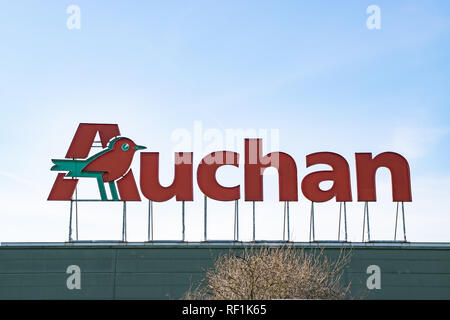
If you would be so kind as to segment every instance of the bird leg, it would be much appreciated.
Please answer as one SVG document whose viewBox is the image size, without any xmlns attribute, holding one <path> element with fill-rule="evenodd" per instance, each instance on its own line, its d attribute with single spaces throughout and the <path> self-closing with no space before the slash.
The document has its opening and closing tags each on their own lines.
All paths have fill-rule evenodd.
<svg viewBox="0 0 450 320">
<path fill-rule="evenodd" d="M 114 181 L 111 181 L 108 183 L 111 191 L 112 199 L 113 200 L 119 200 L 119 199 L 115 183 Z"/>
<path fill-rule="evenodd" d="M 102 201 L 107 201 L 106 189 L 105 188 L 103 179 L 101 175 L 100 174 L 97 178 L 97 181 L 101 198 Z"/>
</svg>

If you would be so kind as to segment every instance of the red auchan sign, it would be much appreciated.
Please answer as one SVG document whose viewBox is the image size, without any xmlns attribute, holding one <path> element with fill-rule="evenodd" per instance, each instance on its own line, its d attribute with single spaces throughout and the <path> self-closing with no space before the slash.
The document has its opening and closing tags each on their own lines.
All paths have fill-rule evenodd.
<svg viewBox="0 0 450 320">
<path fill-rule="evenodd" d="M 162 186 L 159 180 L 159 153 L 142 151 L 145 147 L 137 144 L 132 140 L 120 135 L 118 124 L 100 124 L 80 123 L 64 159 L 52 160 L 54 164 L 51 170 L 59 172 L 49 196 L 47 200 L 71 200 L 79 178 L 93 178 L 97 181 L 101 200 L 141 201 L 140 194 L 130 165 L 136 152 L 140 152 L 140 190 L 144 197 L 151 201 L 163 202 L 175 197 L 177 201 L 194 201 L 193 186 L 194 169 L 192 152 L 175 152 L 174 177 L 171 186 Z M 263 201 L 263 173 L 266 168 L 273 167 L 278 171 L 279 193 L 279 201 L 298 201 L 298 171 L 294 158 L 283 152 L 262 153 L 262 139 L 245 139 L 244 162 L 244 201 Z M 358 201 L 376 201 L 376 186 L 375 175 L 378 168 L 385 167 L 391 171 L 392 200 L 396 202 L 407 202 L 412 201 L 409 163 L 402 155 L 392 152 L 385 152 L 374 156 L 370 153 L 355 153 L 357 192 Z M 313 172 L 305 176 L 301 182 L 301 190 L 305 197 L 313 202 L 325 202 L 334 198 L 340 202 L 352 201 L 349 165 L 345 158 L 333 152 L 317 152 L 306 156 L 306 167 L 322 164 L 329 165 L 332 169 Z M 221 201 L 237 200 L 241 198 L 241 186 L 223 187 L 216 179 L 216 172 L 220 167 L 228 165 L 238 168 L 241 154 L 230 151 L 217 151 L 207 155 L 201 160 L 196 169 L 197 184 L 202 192 L 209 198 Z M 98 132 L 103 150 L 90 157 L 88 155 Z M 332 188 L 323 191 L 318 185 L 324 181 L 333 181 Z M 106 197 L 105 185 L 110 188 L 112 200 Z"/>
</svg>

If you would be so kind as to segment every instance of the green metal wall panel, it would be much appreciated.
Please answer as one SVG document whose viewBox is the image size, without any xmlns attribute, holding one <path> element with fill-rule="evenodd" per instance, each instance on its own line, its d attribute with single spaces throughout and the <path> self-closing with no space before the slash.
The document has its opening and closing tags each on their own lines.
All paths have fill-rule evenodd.
<svg viewBox="0 0 450 320">
<path fill-rule="evenodd" d="M 232 243 L 164 244 L 152 243 L 130 244 L 86 244 L 73 243 L 69 244 L 1 244 L 0 249 L 0 299 L 180 299 L 189 288 L 196 285 L 217 256 L 233 250 L 239 254 L 247 244 Z M 341 249 L 351 250 L 352 258 L 343 278 L 346 282 L 351 281 L 351 291 L 356 296 L 371 299 L 450 299 L 450 244 L 313 244 L 293 244 L 297 249 L 316 250 L 322 247 L 325 254 L 331 258 L 337 257 Z M 378 265 L 381 269 L 381 290 L 368 290 L 366 286 L 367 275 L 366 270 L 369 265 Z M 66 285 L 67 277 L 66 270 L 69 265 L 78 265 L 81 270 L 81 290 L 69 290 Z M 256 245 L 276 246 L 281 244 L 265 243 Z"/>
</svg>

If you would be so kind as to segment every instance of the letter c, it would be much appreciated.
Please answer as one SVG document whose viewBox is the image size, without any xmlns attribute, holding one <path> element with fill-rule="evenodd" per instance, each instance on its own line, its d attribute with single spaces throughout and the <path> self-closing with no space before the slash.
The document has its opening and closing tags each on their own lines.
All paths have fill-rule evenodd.
<svg viewBox="0 0 450 320">
<path fill-rule="evenodd" d="M 207 197 L 221 201 L 228 201 L 240 199 L 240 186 L 228 187 L 224 187 L 217 182 L 216 175 L 217 170 L 222 166 L 227 165 L 232 165 L 239 168 L 239 154 L 234 152 L 226 151 L 220 151 L 208 154 L 207 156 L 203 158 L 198 167 L 197 174 L 197 181 L 200 189 Z"/>
</svg>

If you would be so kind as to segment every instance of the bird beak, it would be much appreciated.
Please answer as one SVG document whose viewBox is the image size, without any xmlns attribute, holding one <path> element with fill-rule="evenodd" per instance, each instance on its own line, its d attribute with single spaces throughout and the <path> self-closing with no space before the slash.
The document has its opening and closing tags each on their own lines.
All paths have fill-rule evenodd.
<svg viewBox="0 0 450 320">
<path fill-rule="evenodd" d="M 133 148 L 136 150 L 142 150 L 147 148 L 144 146 L 137 145 Z"/>
</svg>

